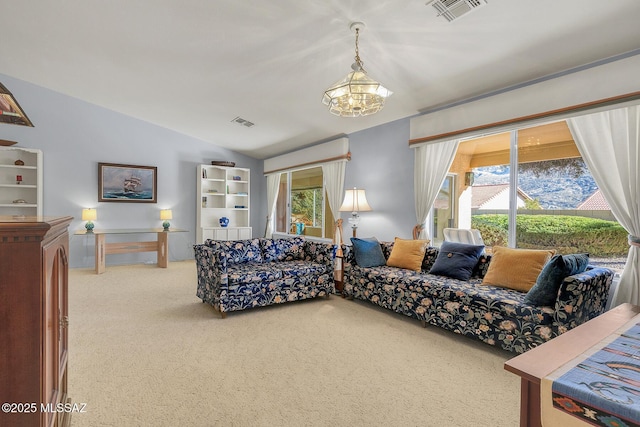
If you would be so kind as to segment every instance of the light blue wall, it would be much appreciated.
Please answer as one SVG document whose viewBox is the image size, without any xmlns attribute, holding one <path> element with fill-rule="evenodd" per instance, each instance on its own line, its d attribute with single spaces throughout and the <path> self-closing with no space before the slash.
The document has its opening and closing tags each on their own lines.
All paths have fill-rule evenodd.
<svg viewBox="0 0 640 427">
<path fill-rule="evenodd" d="M 367 200 L 374 211 L 360 213 L 361 220 L 357 230 L 358 237 L 369 237 L 373 236 L 382 241 L 393 241 L 394 237 L 412 238 L 412 229 L 416 222 L 413 189 L 414 150 L 408 146 L 410 127 L 410 119 L 406 118 L 348 135 L 352 160 L 346 164 L 345 188 L 365 188 Z M 344 224 L 344 237 L 347 241 L 352 234 L 351 229 L 348 224 L 349 213 L 342 213 Z"/>
<path fill-rule="evenodd" d="M 193 259 L 192 245 L 195 241 L 196 207 L 196 165 L 214 160 L 227 160 L 236 162 L 236 166 L 251 168 L 251 220 L 254 236 L 261 236 L 265 228 L 266 184 L 263 174 L 263 162 L 182 134 L 0 74 L 0 80 L 15 96 L 36 127 L 0 124 L 0 139 L 17 141 L 20 147 L 39 149 L 43 151 L 44 201 L 44 216 L 74 216 L 70 229 L 71 233 L 85 226 L 80 219 L 82 208 L 95 207 L 98 213 L 96 228 L 137 228 L 160 227 L 159 209 L 172 208 L 173 214 L 172 227 L 187 229 L 189 233 L 175 233 L 170 236 L 170 260 Z M 158 203 L 98 203 L 98 162 L 154 166 L 158 167 Z M 72 236 L 70 242 L 70 267 L 94 267 L 93 237 Z M 156 256 L 153 252 L 133 254 L 111 255 L 107 258 L 107 265 L 146 262 L 155 264 Z M 150 240 L 154 235 L 142 235 Z"/>
</svg>

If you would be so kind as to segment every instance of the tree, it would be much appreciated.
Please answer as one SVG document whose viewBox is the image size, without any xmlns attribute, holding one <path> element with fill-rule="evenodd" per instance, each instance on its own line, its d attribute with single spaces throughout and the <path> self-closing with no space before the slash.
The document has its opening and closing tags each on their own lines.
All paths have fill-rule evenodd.
<svg viewBox="0 0 640 427">
<path fill-rule="evenodd" d="M 322 188 L 317 189 L 310 189 L 291 191 L 291 213 L 297 220 L 303 222 L 308 226 L 316 226 L 322 223 Z"/>
<path fill-rule="evenodd" d="M 524 209 L 529 210 L 539 210 L 543 209 L 538 199 L 530 199 L 524 201 Z"/>
<path fill-rule="evenodd" d="M 535 177 L 557 173 L 569 173 L 571 177 L 576 179 L 581 177 L 588 170 L 582 158 L 568 158 L 564 159 L 560 159 L 540 161 L 538 162 L 522 163 L 518 165 L 519 171 L 524 172 L 529 172 L 533 173 Z"/>
</svg>

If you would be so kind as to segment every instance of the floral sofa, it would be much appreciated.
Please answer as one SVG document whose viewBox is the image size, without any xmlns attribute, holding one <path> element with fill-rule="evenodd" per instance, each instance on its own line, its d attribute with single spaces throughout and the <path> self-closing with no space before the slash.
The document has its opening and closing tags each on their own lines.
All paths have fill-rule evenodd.
<svg viewBox="0 0 640 427">
<path fill-rule="evenodd" d="M 344 246 L 344 296 L 368 301 L 388 309 L 422 321 L 424 325 L 429 324 L 441 327 L 462 335 L 473 337 L 491 345 L 497 345 L 508 351 L 523 353 L 599 315 L 604 312 L 613 273 L 610 269 L 588 266 L 583 273 L 561 279 L 555 302 L 548 306 L 534 306 L 525 301 L 527 293 L 505 288 L 481 284 L 491 262 L 491 255 L 481 254 L 469 280 L 465 281 L 428 273 L 433 265 L 439 253 L 438 248 L 427 247 L 420 272 L 384 265 L 369 267 L 360 267 L 355 260 L 351 246 Z M 394 242 L 380 242 L 384 256 L 387 260 L 392 252 Z"/>
<path fill-rule="evenodd" d="M 307 241 L 300 237 L 288 239 L 258 239 L 230 241 L 207 240 L 202 244 L 194 245 L 198 284 L 196 294 L 205 303 L 211 304 L 224 318 L 228 312 L 321 296 L 328 296 L 335 291 L 333 273 L 333 245 Z"/>
</svg>

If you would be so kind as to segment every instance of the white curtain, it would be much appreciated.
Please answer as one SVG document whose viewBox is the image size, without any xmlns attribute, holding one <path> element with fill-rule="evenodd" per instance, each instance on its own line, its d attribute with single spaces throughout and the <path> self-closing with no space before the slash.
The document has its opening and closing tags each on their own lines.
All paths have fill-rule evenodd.
<svg viewBox="0 0 640 427">
<path fill-rule="evenodd" d="M 336 223 L 334 230 L 333 242 L 339 246 L 342 242 L 342 229 L 339 209 L 342 203 L 344 192 L 344 185 L 346 165 L 346 161 L 339 161 L 335 162 L 322 164 L 323 175 L 329 206 Z"/>
<path fill-rule="evenodd" d="M 627 302 L 637 305 L 640 304 L 640 175 L 639 171 L 640 159 L 640 106 L 634 106 L 598 113 L 591 114 L 566 120 L 582 156 L 617 220 L 629 234 L 630 247 L 627 260 L 611 307 Z"/>
<path fill-rule="evenodd" d="M 280 173 L 274 173 L 267 175 L 267 210 L 268 214 L 266 220 L 265 234 L 265 238 L 271 238 L 273 234 L 274 230 L 274 223 L 273 219 L 277 197 L 278 197 L 280 182 Z"/>
<path fill-rule="evenodd" d="M 426 239 L 430 238 L 426 229 L 425 224 L 427 217 L 450 168 L 453 162 L 459 143 L 459 139 L 446 141 L 418 146 L 415 150 L 414 179 L 414 195 L 417 223 L 414 229 L 414 238 Z"/>
</svg>

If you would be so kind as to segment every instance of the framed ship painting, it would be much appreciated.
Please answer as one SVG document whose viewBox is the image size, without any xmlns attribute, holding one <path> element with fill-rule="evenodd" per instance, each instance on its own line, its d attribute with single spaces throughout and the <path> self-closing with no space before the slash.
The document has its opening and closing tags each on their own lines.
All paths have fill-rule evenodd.
<svg viewBox="0 0 640 427">
<path fill-rule="evenodd" d="M 98 202 L 128 202 L 157 203 L 157 167 L 133 165 L 105 163 L 98 163 L 98 183 L 99 189 Z"/>
</svg>

